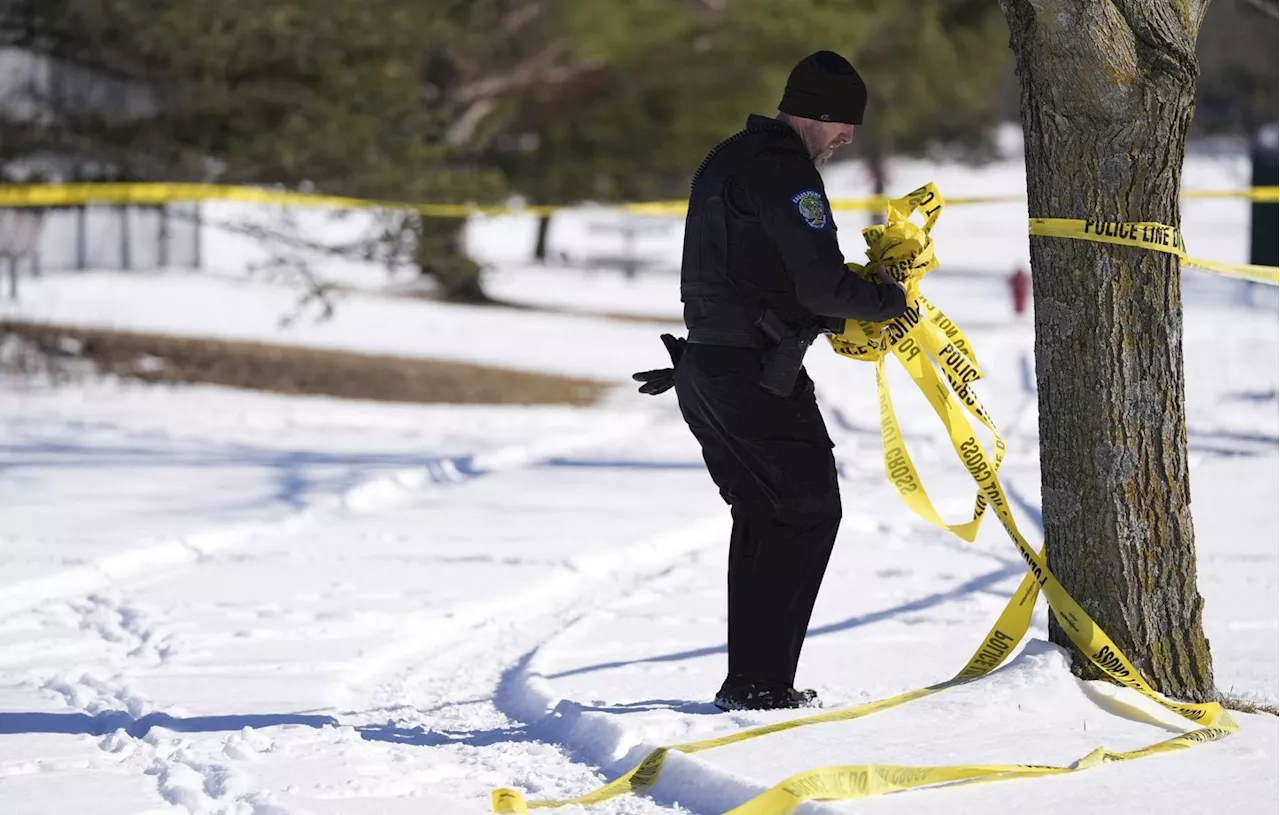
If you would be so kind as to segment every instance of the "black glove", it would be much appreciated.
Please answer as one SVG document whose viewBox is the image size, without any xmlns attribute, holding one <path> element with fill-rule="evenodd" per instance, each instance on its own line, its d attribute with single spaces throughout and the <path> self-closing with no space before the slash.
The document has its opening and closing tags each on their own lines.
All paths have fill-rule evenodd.
<svg viewBox="0 0 1280 815">
<path fill-rule="evenodd" d="M 672 368 L 658 369 L 632 374 L 633 380 L 644 383 L 639 389 L 640 393 L 650 395 L 658 395 L 673 387 L 675 383 L 675 368 L 678 364 L 687 342 L 684 338 L 677 338 L 669 334 L 662 334 L 661 338 L 672 361 Z"/>
</svg>

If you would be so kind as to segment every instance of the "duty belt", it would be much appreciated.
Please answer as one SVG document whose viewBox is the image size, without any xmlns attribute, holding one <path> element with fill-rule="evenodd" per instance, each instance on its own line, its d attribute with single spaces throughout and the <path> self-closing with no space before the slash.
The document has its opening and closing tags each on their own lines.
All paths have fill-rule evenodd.
<svg viewBox="0 0 1280 815">
<path fill-rule="evenodd" d="M 771 348 L 774 344 L 767 339 L 759 329 L 741 330 L 721 330 L 706 328 L 693 328 L 688 331 L 687 343 L 763 349 Z"/>
<path fill-rule="evenodd" d="M 767 306 L 762 311 L 755 330 L 720 330 L 696 327 L 689 329 L 688 343 L 765 349 L 762 374 L 759 384 L 772 393 L 785 397 L 791 393 L 808 348 L 822 331 L 837 331 L 844 321 L 831 318 L 818 318 L 798 329 L 789 325 Z"/>
</svg>

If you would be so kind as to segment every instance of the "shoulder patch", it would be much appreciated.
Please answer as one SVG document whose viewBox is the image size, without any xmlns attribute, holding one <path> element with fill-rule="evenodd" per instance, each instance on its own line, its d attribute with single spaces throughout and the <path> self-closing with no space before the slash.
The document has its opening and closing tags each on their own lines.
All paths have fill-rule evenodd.
<svg viewBox="0 0 1280 815">
<path fill-rule="evenodd" d="M 825 198 L 821 192 L 815 189 L 807 189 L 798 193 L 790 199 L 807 225 L 813 230 L 822 230 L 826 228 L 829 220 Z"/>
</svg>

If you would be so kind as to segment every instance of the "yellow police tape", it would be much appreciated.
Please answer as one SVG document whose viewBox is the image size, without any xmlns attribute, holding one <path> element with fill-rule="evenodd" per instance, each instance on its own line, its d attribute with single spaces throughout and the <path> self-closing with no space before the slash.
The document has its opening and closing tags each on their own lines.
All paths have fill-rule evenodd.
<svg viewBox="0 0 1280 815">
<path fill-rule="evenodd" d="M 126 182 L 120 183 L 25 184 L 0 185 L 0 207 L 41 207 L 74 206 L 97 203 L 108 204 L 159 205 L 175 202 L 224 200 L 250 203 L 352 209 L 377 209 L 415 212 L 428 217 L 464 218 L 475 215 L 529 214 L 548 215 L 568 207 L 561 205 L 544 205 L 517 207 L 496 205 L 415 203 L 296 192 L 255 187 L 196 183 Z M 630 214 L 654 216 L 684 216 L 687 206 L 686 201 L 655 201 L 617 204 L 610 207 Z M 1262 202 L 1280 201 L 1280 187 L 1255 187 L 1244 190 L 1185 192 L 1184 198 L 1212 198 L 1243 197 Z M 875 212 L 883 210 L 892 201 L 883 195 L 832 200 L 833 210 Z M 1023 195 L 992 195 L 951 199 L 950 204 L 976 204 L 1023 201 Z"/>
<path fill-rule="evenodd" d="M 1030 235 L 1059 237 L 1144 248 L 1177 256 L 1185 264 L 1230 276 L 1280 285 L 1280 268 L 1248 264 L 1230 264 L 1189 257 L 1186 252 L 1181 233 L 1173 227 L 1153 222 L 1132 222 L 1047 218 L 1031 218 L 1030 223 Z"/>
<path fill-rule="evenodd" d="M 883 359 L 890 349 L 914 377 L 924 376 L 925 352 L 941 364 L 951 386 L 968 412 L 990 429 L 994 437 L 995 460 L 992 468 L 997 472 L 1005 456 L 1006 446 L 988 414 L 968 386 L 983 376 L 966 335 L 943 312 L 918 292 L 920 279 L 939 266 L 929 233 L 946 203 L 932 184 L 888 205 L 888 224 L 863 229 L 869 260 L 883 265 L 907 287 L 908 308 L 901 316 L 882 324 L 847 320 L 844 334 L 828 337 L 834 350 L 845 357 L 876 363 L 886 474 L 906 503 L 916 514 L 969 542 L 975 540 L 988 499 L 979 489 L 972 519 L 960 524 L 944 524 L 923 488 L 903 442 L 883 373 Z M 913 211 L 923 212 L 926 220 L 922 228 L 909 220 Z M 864 266 L 848 264 L 855 273 L 866 274 Z"/>
<path fill-rule="evenodd" d="M 951 680 L 871 703 L 781 722 L 696 742 L 660 747 L 622 776 L 591 792 L 573 799 L 528 801 L 515 789 L 503 788 L 492 792 L 492 806 L 495 813 L 526 813 L 527 809 L 596 804 L 627 793 L 643 792 L 655 784 L 670 751 L 689 754 L 820 723 L 853 720 L 905 704 L 981 678 L 1002 664 L 1028 632 L 1035 604 L 1042 590 L 1056 619 L 1078 649 L 1109 677 L 1200 726 L 1186 733 L 1130 752 L 1116 752 L 1100 747 L 1068 766 L 1008 765 L 905 766 L 873 765 L 822 767 L 794 775 L 732 810 L 732 815 L 786 815 L 803 801 L 864 798 L 889 792 L 944 783 L 972 783 L 1076 772 L 1110 761 L 1122 761 L 1183 749 L 1237 732 L 1239 726 L 1218 703 L 1184 703 L 1164 698 L 1143 679 L 1134 665 L 1067 592 L 1046 566 L 1043 548 L 1037 553 L 1019 531 L 997 473 L 1005 445 L 970 385 L 982 377 L 967 337 L 939 309 L 917 293 L 920 279 L 938 266 L 929 233 L 946 203 L 934 185 L 929 184 L 889 204 L 888 224 L 863 230 L 871 261 L 886 264 L 907 288 L 910 307 L 905 315 L 881 325 L 849 320 L 842 335 L 828 337 L 834 350 L 847 357 L 875 362 L 886 473 L 907 505 L 923 518 L 971 541 L 986 507 L 990 506 L 1027 564 L 1029 570 L 973 656 Z M 886 382 L 884 360 L 890 352 L 900 361 L 945 426 L 955 450 L 979 489 L 972 521 L 948 526 L 932 507 L 904 445 Z M 966 411 L 982 422 L 995 436 L 995 462 L 989 458 L 965 415 Z M 915 211 L 926 216 L 923 228 L 909 220 Z M 866 274 L 868 270 L 851 263 L 854 272 Z"/>
<path fill-rule="evenodd" d="M 1264 203 L 1274 203 L 1280 200 L 1280 187 L 1274 186 L 1258 186 L 1244 192 L 1244 196 L 1255 202 Z M 1204 198 L 1214 198 L 1241 197 L 1241 191 L 1192 191 L 1182 193 L 1181 197 L 1185 199 Z"/>
<path fill-rule="evenodd" d="M 511 211 L 510 207 L 443 204 L 422 204 L 276 190 L 256 187 L 193 183 L 97 183 L 42 185 L 0 185 L 0 206 L 56 207 L 101 203 L 146 205 L 215 200 L 237 201 L 246 203 L 350 209 L 380 209 L 418 212 L 426 216 L 464 218 L 474 214 L 499 214 Z M 557 207 L 530 208 L 521 211 L 536 214 L 543 210 L 550 212 Z"/>
<path fill-rule="evenodd" d="M 425 216 L 459 218 L 476 215 L 531 214 L 546 215 L 568 207 L 561 205 L 522 206 L 414 203 L 306 193 L 255 187 L 196 183 L 162 183 L 130 182 L 29 185 L 0 185 L 0 206 L 33 207 L 73 206 L 95 203 L 154 205 L 183 201 L 227 200 L 249 203 L 353 209 L 379 209 L 401 211 L 415 211 Z M 655 201 L 616 204 L 609 207 L 632 214 L 651 216 L 683 216 L 688 208 L 686 201 Z M 890 200 L 884 196 L 832 200 L 832 208 L 838 210 L 881 211 Z M 956 204 L 975 204 L 1020 201 L 1024 196 L 977 196 L 951 201 Z M 1248 196 L 1250 190 L 1215 193 L 1222 196 Z"/>
</svg>

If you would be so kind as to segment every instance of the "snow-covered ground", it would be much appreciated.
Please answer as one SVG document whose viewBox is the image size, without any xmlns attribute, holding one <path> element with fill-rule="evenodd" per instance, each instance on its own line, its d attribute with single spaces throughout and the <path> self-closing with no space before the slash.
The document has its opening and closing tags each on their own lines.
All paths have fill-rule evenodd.
<svg viewBox="0 0 1280 815">
<path fill-rule="evenodd" d="M 57 275 L 23 282 L 21 301 L 0 306 L 0 316 L 486 362 L 611 380 L 619 387 L 595 407 L 390 405 L 106 380 L 55 387 L 9 378 L 0 385 L 0 813 L 481 813 L 493 787 L 513 786 L 536 798 L 578 796 L 630 767 L 650 749 L 790 717 L 792 713 L 720 714 L 708 703 L 724 672 L 724 554 L 728 518 L 671 397 L 635 395 L 629 373 L 666 363 L 657 333 L 679 328 L 675 276 L 660 268 L 628 281 L 615 272 L 523 267 L 528 218 L 478 222 L 470 238 L 495 264 L 489 287 L 503 298 L 593 314 L 454 307 L 385 297 L 369 270 L 346 269 L 352 283 L 332 323 L 277 325 L 296 292 L 237 272 L 234 246 L 219 273 Z M 883 476 L 871 369 L 815 346 L 809 358 L 841 467 L 845 517 L 798 677 L 833 708 L 881 698 L 951 677 L 973 651 L 1022 575 L 1023 563 L 993 518 L 969 546 L 916 519 L 893 494 Z M 1238 697 L 1274 704 L 1279 699 L 1277 450 L 1280 341 L 1274 291 L 1187 271 L 1185 343 L 1193 505 L 1201 589 L 1218 686 Z M 798 770 L 830 764 L 1070 763 L 1098 745 L 1129 751 L 1186 728 L 1120 692 L 1147 716 L 1070 677 L 1063 653 L 1048 644 L 1043 607 L 1027 644 L 994 676 L 861 721 L 816 726 L 689 756 L 673 755 L 651 795 L 619 798 L 588 810 L 601 813 L 723 812 Z M 1117 806 L 1181 812 L 1276 812 L 1280 725 L 1272 715 L 1238 715 L 1242 731 L 1217 744 L 1060 777 L 912 792 L 857 803 L 804 805 L 805 812 L 1088 812 Z M 969 332 L 988 376 L 981 393 L 1010 445 L 1003 475 L 1029 537 L 1037 538 L 1039 486 L 1030 317 L 1011 318 L 1005 276 L 1025 253 L 1025 208 L 955 208 L 944 213 L 937 242 L 944 264 L 924 290 Z M 894 398 L 916 462 L 941 513 L 956 520 L 970 511 L 973 490 L 927 406 L 894 371 Z M 1247 224 L 1235 202 L 1188 202 L 1185 232 L 1195 255 L 1241 261 Z M 905 167 L 903 189 L 934 179 L 952 196 L 1009 191 L 1008 171 L 929 167 Z M 589 260 L 590 212 L 564 217 L 554 244 Z M 655 261 L 678 254 L 678 230 L 637 240 Z M 835 194 L 860 194 L 852 169 L 831 169 Z M 1222 178 L 1201 178 L 1200 188 L 1242 186 L 1226 160 Z M 850 257 L 858 255 L 857 214 L 841 234 Z M 640 314 L 650 321 L 608 320 L 598 312 Z"/>
</svg>

